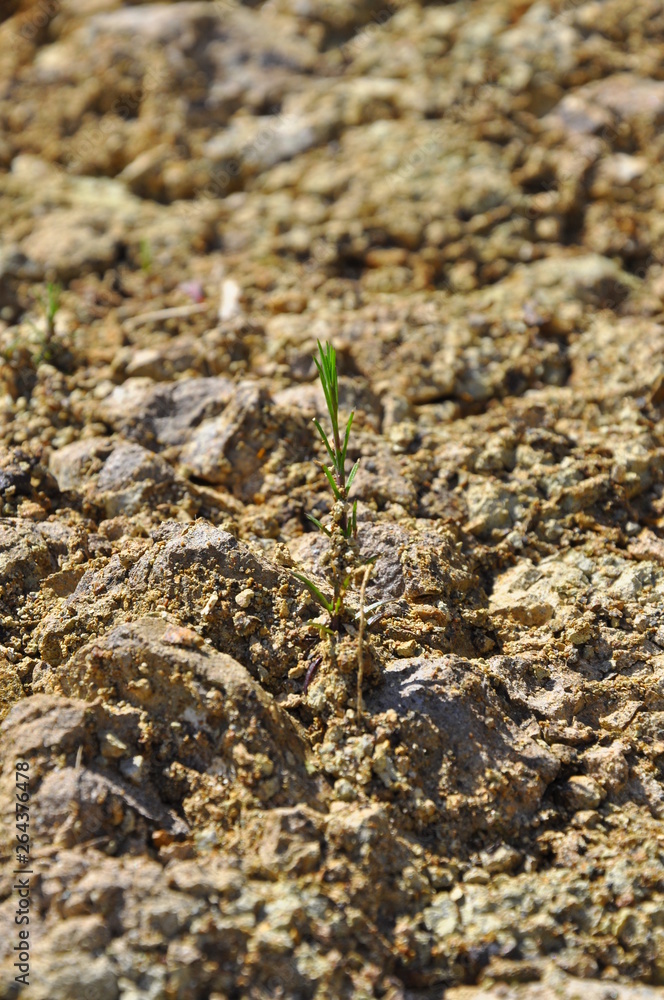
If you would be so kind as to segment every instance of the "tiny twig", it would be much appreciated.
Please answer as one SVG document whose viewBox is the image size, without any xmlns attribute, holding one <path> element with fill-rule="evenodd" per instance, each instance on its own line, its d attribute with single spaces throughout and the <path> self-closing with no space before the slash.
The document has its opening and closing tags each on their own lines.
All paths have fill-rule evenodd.
<svg viewBox="0 0 664 1000">
<path fill-rule="evenodd" d="M 366 590 L 370 574 L 373 567 L 373 562 L 369 562 L 365 567 L 360 594 L 360 611 L 358 641 L 358 668 L 357 691 L 357 721 L 360 721 L 362 710 L 362 692 L 363 670 L 364 644 L 365 610 L 365 600 Z"/>
<path fill-rule="evenodd" d="M 306 673 L 303 689 L 303 694 L 306 694 L 309 686 L 315 675 L 322 661 L 322 656 L 317 656 L 312 661 Z"/>
<path fill-rule="evenodd" d="M 194 303 L 194 304 L 162 309 L 144 313 L 138 315 L 127 319 L 124 324 L 127 329 L 133 329 L 145 322 L 158 321 L 173 318 L 184 318 L 204 312 L 209 311 L 211 307 L 209 303 Z"/>
<path fill-rule="evenodd" d="M 33 863 L 50 858 L 56 855 L 64 849 L 62 844 L 53 844 L 35 852 L 32 856 Z M 98 846 L 98 845 L 109 841 L 111 835 L 102 835 L 86 841 L 79 842 L 74 845 L 76 849 L 80 850 Z"/>
</svg>

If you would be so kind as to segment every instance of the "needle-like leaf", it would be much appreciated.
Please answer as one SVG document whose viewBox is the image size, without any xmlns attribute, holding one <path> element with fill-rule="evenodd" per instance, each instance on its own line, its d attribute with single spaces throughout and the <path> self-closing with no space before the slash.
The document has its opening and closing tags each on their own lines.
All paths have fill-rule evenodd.
<svg viewBox="0 0 664 1000">
<path fill-rule="evenodd" d="M 354 416 L 354 411 L 352 411 L 348 419 L 346 427 L 342 451 L 341 462 L 341 470 L 343 474 L 345 466 L 346 455 L 349 441 L 350 432 Z"/>
<path fill-rule="evenodd" d="M 394 603 L 396 599 L 392 597 L 391 597 L 371 603 L 373 604 L 366 605 L 364 609 L 365 613 L 373 611 L 379 607 L 384 606 L 390 603 Z M 361 611 L 360 613 L 359 609 L 355 615 L 356 620 L 359 619 Z"/>
<path fill-rule="evenodd" d="M 332 419 L 333 417 L 334 409 L 325 367 L 316 359 L 314 359 L 319 375 L 321 383 L 325 396 L 327 408 Z"/>
<path fill-rule="evenodd" d="M 315 584 L 302 574 L 295 572 L 292 574 L 305 585 L 310 592 L 327 612 L 332 615 L 334 614 L 334 605 L 326 598 Z"/>
<path fill-rule="evenodd" d="M 337 500 L 342 500 L 342 496 L 332 473 L 327 466 L 322 466 L 323 469 L 327 477 L 332 490 Z"/>
<path fill-rule="evenodd" d="M 360 460 L 358 459 L 352 468 L 346 483 L 346 490 L 349 491 L 356 474 L 358 470 L 360 464 Z"/>
<path fill-rule="evenodd" d="M 333 464 L 336 464 L 335 454 L 331 446 L 328 438 L 321 426 L 318 420 L 314 417 L 314 423 L 317 429 L 326 448 L 330 458 Z"/>
<path fill-rule="evenodd" d="M 314 358 L 325 396 L 328 410 L 332 424 L 335 438 L 338 438 L 338 387 L 336 367 L 336 352 L 330 343 L 325 350 L 319 340 L 318 343 L 320 360 Z"/>
<path fill-rule="evenodd" d="M 357 500 L 355 500 L 353 504 L 351 516 L 346 532 L 346 538 L 349 539 L 357 534 Z"/>
<path fill-rule="evenodd" d="M 331 538 L 331 533 L 329 529 L 323 525 L 321 521 L 313 515 L 307 512 L 306 516 L 311 522 L 315 524 L 317 528 L 323 532 L 329 537 Z"/>
</svg>

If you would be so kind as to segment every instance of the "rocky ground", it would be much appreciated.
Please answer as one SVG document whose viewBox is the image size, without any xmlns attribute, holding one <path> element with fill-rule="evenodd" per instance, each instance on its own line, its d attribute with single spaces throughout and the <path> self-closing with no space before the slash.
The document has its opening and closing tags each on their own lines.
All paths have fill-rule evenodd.
<svg viewBox="0 0 664 1000">
<path fill-rule="evenodd" d="M 664 8 L 659 0 L 461 0 L 455 3 L 293 0 L 121 4 L 119 0 L 12 2 L 0 27 L 0 408 L 0 698 L 3 802 L 13 803 L 16 759 L 29 761 L 34 855 L 31 1000 L 475 1000 L 480 994 L 496 1000 L 657 1000 L 664 985 L 664 279 Z M 364 636 L 364 714 L 356 718 L 357 623 L 348 622 L 334 652 L 307 623 L 319 610 L 293 572 L 306 572 L 324 588 L 326 540 L 304 516 L 328 517 L 330 502 L 312 417 L 325 411 L 311 355 L 319 338 L 339 350 L 343 413 L 356 410 L 349 459 L 362 458 L 355 485 L 361 558 L 376 557 L 367 600 L 390 600 Z M 3 879 L 0 996 L 14 998 L 15 897 Z M 15 829 L 6 823 L 0 839 L 7 872 L 13 864 Z"/>
</svg>

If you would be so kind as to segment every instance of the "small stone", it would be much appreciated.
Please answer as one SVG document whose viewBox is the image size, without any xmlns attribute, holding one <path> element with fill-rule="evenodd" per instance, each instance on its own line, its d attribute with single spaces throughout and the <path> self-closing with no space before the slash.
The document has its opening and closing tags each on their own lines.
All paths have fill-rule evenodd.
<svg viewBox="0 0 664 1000">
<path fill-rule="evenodd" d="M 439 890 L 444 889 L 450 889 L 454 884 L 456 877 L 456 873 L 450 868 L 446 866 L 430 865 L 428 871 L 429 879 L 434 888 Z"/>
<path fill-rule="evenodd" d="M 604 791 L 597 781 L 591 777 L 580 775 L 571 777 L 563 787 L 562 794 L 565 805 L 574 812 L 585 810 L 595 810 L 605 796 Z"/>
<path fill-rule="evenodd" d="M 389 741 L 384 741 L 376 746 L 374 751 L 372 765 L 372 770 L 381 780 L 386 787 L 389 787 L 399 780 L 399 775 L 389 754 L 390 746 Z"/>
<path fill-rule="evenodd" d="M 235 598 L 235 602 L 241 609 L 246 609 L 250 606 L 255 595 L 255 591 L 250 588 L 247 588 L 238 593 Z"/>
<path fill-rule="evenodd" d="M 568 641 L 576 646 L 585 644 L 592 638 L 593 630 L 591 623 L 581 621 L 575 624 L 567 634 Z"/>
<path fill-rule="evenodd" d="M 463 875 L 463 882 L 472 885 L 486 885 L 490 880 L 489 872 L 482 868 L 478 867 L 472 867 Z"/>
<path fill-rule="evenodd" d="M 523 855 L 517 850 L 508 846 L 504 845 L 492 853 L 483 852 L 481 856 L 482 864 L 483 868 L 491 874 L 513 871 L 518 867 L 522 860 Z"/>
<path fill-rule="evenodd" d="M 438 808 L 432 799 L 422 797 L 420 792 L 418 797 L 419 789 L 415 789 L 413 814 L 418 821 L 427 824 L 434 823 L 439 817 L 440 813 Z"/>
<path fill-rule="evenodd" d="M 264 754 L 259 753 L 254 756 L 254 765 L 262 777 L 266 778 L 272 776 L 274 769 L 274 762 Z"/>
<path fill-rule="evenodd" d="M 634 948 L 638 943 L 646 940 L 648 934 L 648 930 L 646 922 L 641 914 L 633 908 L 625 907 L 618 912 L 613 920 L 613 931 L 616 936 L 625 949 Z"/>
<path fill-rule="evenodd" d="M 196 832 L 194 836 L 196 848 L 199 852 L 208 851 L 215 847 L 219 841 L 219 837 L 217 832 L 212 826 L 203 828 L 201 831 Z"/>
<path fill-rule="evenodd" d="M 556 964 L 567 973 L 581 979 L 593 979 L 597 977 L 598 973 L 598 966 L 596 961 L 590 956 L 578 949 L 570 949 L 563 950 L 561 954 L 556 957 Z"/>
<path fill-rule="evenodd" d="M 139 754 L 121 762 L 120 767 L 120 771 L 124 777 L 134 784 L 140 786 L 145 776 L 145 758 Z"/>
<path fill-rule="evenodd" d="M 119 252 L 119 242 L 107 224 L 108 220 L 104 215 L 94 213 L 89 209 L 61 209 L 47 213 L 37 220 L 29 236 L 23 240 L 21 250 L 42 274 L 55 274 L 60 281 L 67 281 L 94 270 L 104 271 L 114 265 Z"/>
<path fill-rule="evenodd" d="M 341 801 L 346 802 L 354 801 L 357 797 L 357 793 L 351 784 L 347 779 L 338 779 L 334 785 L 334 792 L 335 798 Z"/>
<path fill-rule="evenodd" d="M 102 756 L 108 759 L 116 759 L 125 755 L 128 749 L 126 744 L 112 732 L 105 732 L 100 735 L 100 749 Z"/>
<path fill-rule="evenodd" d="M 416 639 L 411 640 L 399 643 L 395 646 L 395 651 L 396 655 L 402 658 L 408 658 L 417 654 L 418 646 Z"/>
<path fill-rule="evenodd" d="M 162 642 L 170 645 L 193 649 L 203 646 L 203 639 L 198 633 L 188 628 L 176 625 L 169 625 L 164 632 L 162 636 Z"/>
<path fill-rule="evenodd" d="M 595 829 L 599 824 L 601 820 L 600 814 L 595 810 L 581 810 L 576 812 L 572 820 L 574 826 L 581 829 Z"/>
</svg>

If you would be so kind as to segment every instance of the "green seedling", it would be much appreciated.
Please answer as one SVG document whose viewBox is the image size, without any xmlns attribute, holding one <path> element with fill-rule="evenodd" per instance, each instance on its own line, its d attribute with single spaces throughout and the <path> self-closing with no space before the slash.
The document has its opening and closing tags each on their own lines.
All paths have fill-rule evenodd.
<svg viewBox="0 0 664 1000">
<path fill-rule="evenodd" d="M 30 339 L 19 333 L 0 350 L 0 357 L 17 372 L 25 373 L 29 369 L 33 371 L 44 362 L 58 365 L 67 360 L 68 352 L 64 344 L 56 340 L 55 321 L 60 308 L 62 287 L 59 283 L 48 282 L 44 294 L 38 294 L 37 299 L 43 311 L 44 321 L 38 326 L 27 316 L 23 321 L 33 330 L 33 335 Z"/>
<path fill-rule="evenodd" d="M 340 631 L 344 614 L 344 596 L 350 582 L 351 571 L 357 563 L 355 539 L 357 534 L 357 500 L 350 506 L 348 495 L 359 466 L 358 458 L 347 477 L 345 467 L 354 412 L 350 413 L 342 434 L 339 417 L 339 397 L 336 355 L 334 347 L 328 343 L 324 346 L 318 340 L 318 355 L 314 357 L 325 398 L 331 425 L 331 435 L 327 434 L 317 419 L 313 419 L 331 464 L 321 464 L 334 498 L 331 523 L 328 527 L 312 514 L 306 514 L 309 519 L 330 541 L 330 552 L 327 560 L 333 593 L 330 599 L 307 577 L 299 573 L 294 574 L 307 588 L 313 597 L 330 616 L 330 628 L 334 631 Z"/>
<path fill-rule="evenodd" d="M 46 288 L 46 298 L 41 300 L 44 308 L 46 321 L 45 343 L 49 345 L 55 334 L 55 319 L 60 308 L 61 300 L 62 286 L 58 283 L 48 282 Z"/>
<path fill-rule="evenodd" d="M 62 286 L 58 283 L 48 282 L 46 286 L 46 294 L 38 297 L 40 303 L 44 312 L 45 323 L 43 332 L 29 318 L 27 322 L 32 328 L 40 345 L 40 350 L 33 355 L 33 360 L 35 364 L 53 360 L 56 347 L 53 343 L 55 336 L 55 320 L 61 306 L 61 300 Z"/>
<path fill-rule="evenodd" d="M 318 340 L 319 358 L 314 358 L 323 389 L 332 426 L 332 443 L 318 420 L 314 418 L 315 425 L 332 463 L 332 467 L 322 466 L 336 500 L 345 505 L 347 500 L 349 491 L 360 464 L 358 458 L 346 480 L 345 466 L 350 434 L 355 411 L 350 412 L 346 425 L 342 443 L 339 424 L 339 399 L 335 349 L 329 342 L 324 348 Z M 357 500 L 353 505 L 351 524 L 348 523 L 346 510 L 342 526 L 345 536 L 349 538 L 357 534 L 356 519 Z M 316 518 L 309 514 L 309 518 L 319 529 L 331 534 Z"/>
</svg>

